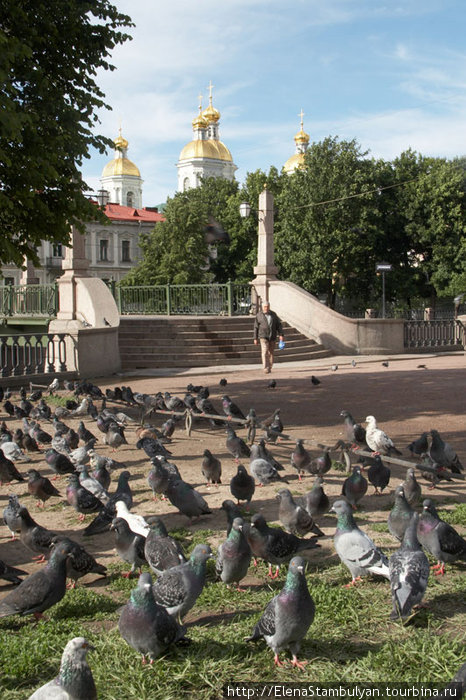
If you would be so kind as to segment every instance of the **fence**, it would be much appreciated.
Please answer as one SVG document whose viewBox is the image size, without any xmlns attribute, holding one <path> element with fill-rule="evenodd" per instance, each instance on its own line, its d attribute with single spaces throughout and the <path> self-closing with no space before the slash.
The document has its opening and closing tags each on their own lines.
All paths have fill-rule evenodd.
<svg viewBox="0 0 466 700">
<path fill-rule="evenodd" d="M 117 304 L 120 314 L 125 315 L 137 314 L 168 315 L 249 315 L 253 309 L 252 289 L 249 284 L 228 282 L 224 284 L 174 285 L 121 286 L 110 282 L 110 288 Z"/>
<path fill-rule="evenodd" d="M 0 377 L 12 377 L 24 375 L 34 375 L 67 371 L 67 354 L 65 338 L 67 334 L 24 334 L 0 336 Z"/>
<path fill-rule="evenodd" d="M 49 317 L 55 317 L 58 310 L 58 286 L 55 284 L 47 285 L 6 285 L 0 287 L 0 314 L 6 317 L 17 316 L 34 317 L 32 316 Z"/>
<path fill-rule="evenodd" d="M 416 349 L 425 348 L 432 349 L 446 347 L 456 347 L 459 349 L 465 346 L 465 330 L 461 322 L 455 319 L 442 319 L 444 320 L 421 321 L 404 321 L 404 347 Z"/>
</svg>

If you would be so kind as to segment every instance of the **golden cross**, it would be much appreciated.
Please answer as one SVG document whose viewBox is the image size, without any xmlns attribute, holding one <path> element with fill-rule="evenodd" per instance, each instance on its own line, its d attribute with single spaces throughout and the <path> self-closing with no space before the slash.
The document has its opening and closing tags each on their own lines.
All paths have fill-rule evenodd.
<svg viewBox="0 0 466 700">
<path fill-rule="evenodd" d="M 211 103 L 212 101 L 212 88 L 214 87 L 211 81 L 210 79 L 208 87 L 209 91 L 209 99 Z"/>
<path fill-rule="evenodd" d="M 202 111 L 202 94 L 200 94 L 198 95 L 199 105 L 199 110 Z"/>
<path fill-rule="evenodd" d="M 301 112 L 297 115 L 300 117 L 301 121 L 301 129 L 303 129 L 303 121 L 304 113 L 301 107 Z"/>
</svg>

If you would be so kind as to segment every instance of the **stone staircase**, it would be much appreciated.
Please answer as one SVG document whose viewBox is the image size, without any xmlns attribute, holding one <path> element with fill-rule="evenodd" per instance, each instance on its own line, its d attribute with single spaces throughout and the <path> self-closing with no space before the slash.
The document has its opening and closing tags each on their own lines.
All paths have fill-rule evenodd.
<svg viewBox="0 0 466 700">
<path fill-rule="evenodd" d="M 224 317 L 210 316 L 196 317 L 192 316 L 160 317 L 133 316 L 120 318 L 119 339 L 120 356 L 123 370 L 130 370 L 171 367 L 200 367 L 220 365 L 260 364 L 260 349 L 253 344 L 253 317 Z M 333 353 L 286 324 L 283 324 L 286 346 L 283 351 L 276 350 L 275 357 L 276 363 L 298 360 L 308 360 L 331 356 Z"/>
</svg>

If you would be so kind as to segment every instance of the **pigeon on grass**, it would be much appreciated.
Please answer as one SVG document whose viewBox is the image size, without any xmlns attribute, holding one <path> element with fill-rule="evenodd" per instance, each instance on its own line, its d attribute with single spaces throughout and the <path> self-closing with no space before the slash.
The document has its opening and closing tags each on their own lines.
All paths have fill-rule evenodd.
<svg viewBox="0 0 466 700">
<path fill-rule="evenodd" d="M 83 637 L 75 637 L 66 644 L 61 660 L 60 670 L 57 677 L 39 688 L 30 696 L 28 700 L 97 700 L 97 692 L 91 669 L 87 662 L 87 652 L 95 648 Z"/>
<path fill-rule="evenodd" d="M 26 576 L 29 574 L 27 572 L 17 568 L 9 565 L 0 559 L 0 578 L 14 584 L 18 584 L 22 582 L 21 576 Z"/>
<path fill-rule="evenodd" d="M 246 641 L 256 641 L 263 638 L 274 653 L 274 664 L 279 667 L 285 664 L 279 660 L 279 653 L 288 648 L 292 654 L 291 666 L 303 670 L 307 662 L 298 660 L 297 656 L 299 652 L 301 643 L 314 619 L 315 611 L 315 605 L 308 589 L 305 577 L 305 560 L 297 555 L 290 562 L 286 582 L 281 592 L 268 603 L 260 619 L 254 628 L 252 634 Z"/>
<path fill-rule="evenodd" d="M 136 568 L 141 567 L 146 561 L 144 550 L 145 546 L 145 539 L 142 535 L 138 534 L 131 530 L 126 520 L 120 517 L 116 517 L 112 522 L 110 529 L 115 531 L 115 545 L 117 553 L 123 560 L 131 565 L 131 571 L 121 574 L 125 578 L 129 578 L 135 572 Z"/>
<path fill-rule="evenodd" d="M 388 528 L 391 534 L 401 542 L 403 540 L 406 529 L 410 523 L 414 511 L 408 503 L 406 499 L 403 486 L 399 485 L 395 491 L 395 502 L 388 516 Z"/>
<path fill-rule="evenodd" d="M 280 489 L 276 496 L 279 502 L 279 519 L 286 530 L 291 533 L 298 536 L 303 536 L 311 532 L 320 537 L 325 535 L 315 523 L 311 515 L 300 505 L 295 502 L 289 489 Z"/>
<path fill-rule="evenodd" d="M 147 562 L 153 571 L 158 575 L 164 571 L 187 561 L 179 542 L 169 535 L 163 521 L 158 517 L 150 515 L 148 519 L 150 528 L 145 541 L 144 553 Z"/>
<path fill-rule="evenodd" d="M 432 499 L 425 499 L 423 502 L 423 511 L 419 519 L 417 530 L 417 535 L 420 543 L 431 555 L 437 559 L 437 564 L 432 567 L 434 571 L 435 575 L 445 575 L 445 563 L 453 562 L 459 559 L 466 561 L 466 540 L 449 524 L 439 517 Z"/>
<path fill-rule="evenodd" d="M 336 513 L 338 518 L 337 527 L 334 537 L 334 543 L 336 551 L 341 561 L 350 571 L 353 580 L 346 587 L 354 586 L 364 575 L 375 574 L 389 578 L 388 560 L 385 554 L 379 549 L 368 535 L 359 529 L 354 519 L 350 504 L 343 500 L 338 500 L 332 505 L 331 511 Z"/>
<path fill-rule="evenodd" d="M 245 590 L 240 588 L 240 582 L 247 574 L 251 559 L 251 550 L 243 531 L 244 522 L 242 518 L 234 518 L 230 532 L 226 541 L 221 544 L 218 549 L 215 568 L 218 575 L 223 582 L 228 586 L 233 583 L 236 585 L 238 591 Z"/>
<path fill-rule="evenodd" d="M 330 507 L 330 503 L 328 497 L 325 493 L 322 484 L 325 482 L 321 476 L 317 476 L 314 482 L 312 489 L 302 497 L 302 505 L 310 515 L 314 518 L 319 515 L 327 513 Z"/>
<path fill-rule="evenodd" d="M 424 596 L 427 586 L 429 574 L 429 564 L 427 558 L 422 549 L 417 537 L 418 514 L 413 512 L 411 519 L 405 531 L 401 547 L 390 556 L 389 563 L 389 571 L 393 608 L 390 618 L 396 620 L 399 616 L 404 620 L 410 617 L 413 607 L 420 604 Z"/>
<path fill-rule="evenodd" d="M 106 567 L 98 563 L 92 555 L 83 548 L 80 544 L 69 538 L 57 534 L 52 540 L 53 544 L 57 544 L 63 541 L 69 548 L 70 555 L 67 560 L 67 576 L 72 582 L 68 588 L 75 588 L 78 580 L 88 574 L 93 573 L 106 577 L 107 571 Z"/>
</svg>

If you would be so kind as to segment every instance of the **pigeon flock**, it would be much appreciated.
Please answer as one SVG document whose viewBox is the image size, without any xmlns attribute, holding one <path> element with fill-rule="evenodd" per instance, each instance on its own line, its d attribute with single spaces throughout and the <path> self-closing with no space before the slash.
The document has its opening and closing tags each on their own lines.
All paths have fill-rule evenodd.
<svg viewBox="0 0 466 700">
<path fill-rule="evenodd" d="M 0 542 L 0 580 L 0 619 L 16 615 L 40 619 L 76 585 L 109 580 L 108 559 L 116 556 L 125 577 L 135 579 L 130 597 L 119 613 L 118 629 L 125 642 L 150 666 L 173 647 L 191 644 L 186 618 L 212 579 L 241 592 L 247 591 L 253 576 L 271 581 L 284 574 L 283 586 L 258 613 L 246 642 L 264 641 L 273 653 L 274 666 L 282 667 L 289 652 L 291 667 L 303 672 L 308 661 L 297 655 L 318 611 L 306 578 L 306 573 L 323 563 L 326 545 L 333 549 L 352 579 L 345 586 L 356 587 L 364 576 L 386 578 L 387 618 L 406 624 L 423 604 L 431 576 L 441 577 L 466 560 L 466 540 L 454 527 L 439 516 L 435 502 L 425 491 L 464 479 L 464 468 L 454 448 L 437 429 L 429 428 L 404 448 L 385 432 L 372 414 L 359 423 L 348 410 L 335 410 L 337 445 L 331 447 L 285 433 L 286 404 L 263 418 L 231 394 L 210 396 L 209 387 L 188 385 L 184 396 L 167 391 L 143 395 L 126 386 L 103 389 L 89 381 L 55 381 L 47 388 L 35 391 L 0 389 L 0 495 L 3 501 L 3 536 Z M 30 698 L 98 698 L 87 654 L 94 647 L 82 636 L 66 643 L 57 677 L 35 691 Z M 390 547 L 379 547 L 365 530 L 370 528 L 370 512 L 365 525 L 358 515 L 387 495 L 391 498 L 386 523 L 392 542 Z M 187 545 L 169 533 L 175 525 L 193 533 L 201 522 L 207 529 L 211 518 L 220 518 L 224 528 L 215 540 Z M 47 514 L 57 503 L 67 513 L 69 529 L 55 531 Z M 188 419 L 198 434 L 214 436 L 207 449 L 184 430 Z M 334 459 L 337 448 L 345 451 L 346 469 Z M 195 457 L 197 475 L 186 467 Z M 268 395 L 279 403 L 279 389 Z M 222 379 L 219 384 L 223 392 L 228 380 Z M 313 387 L 322 383 L 312 376 Z"/>
</svg>

